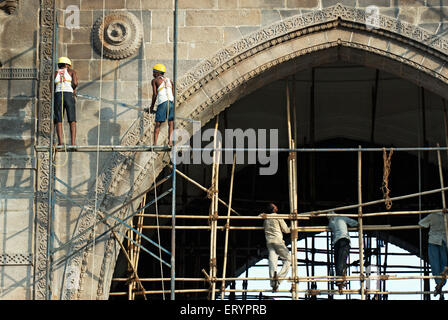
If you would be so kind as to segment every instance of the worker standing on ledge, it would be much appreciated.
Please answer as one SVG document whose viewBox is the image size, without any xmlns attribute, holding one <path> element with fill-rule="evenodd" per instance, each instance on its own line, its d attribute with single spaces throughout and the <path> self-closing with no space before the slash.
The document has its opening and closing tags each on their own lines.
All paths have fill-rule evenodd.
<svg viewBox="0 0 448 320">
<path fill-rule="evenodd" d="M 70 67 L 72 67 L 72 63 L 70 59 L 66 57 L 60 57 L 58 60 L 58 69 L 54 74 L 54 121 L 56 126 L 56 130 L 58 138 L 58 144 L 63 145 L 62 129 L 62 125 L 64 110 L 66 111 L 68 121 L 70 125 L 71 140 L 71 144 L 75 146 L 76 136 L 76 112 L 75 105 L 76 89 L 78 85 L 78 78 L 75 70 Z"/>
<path fill-rule="evenodd" d="M 174 126 L 174 116 L 173 112 L 174 104 L 174 84 L 169 78 L 165 77 L 166 67 L 162 64 L 157 64 L 153 66 L 153 76 L 154 78 L 151 83 L 153 88 L 152 103 L 149 111 L 152 113 L 156 113 L 155 119 L 154 140 L 154 144 L 156 146 L 161 124 L 166 121 L 168 114 L 169 136 L 169 140 L 168 144 L 172 146 L 172 138 Z M 154 107 L 158 107 L 156 111 L 154 111 Z"/>
</svg>

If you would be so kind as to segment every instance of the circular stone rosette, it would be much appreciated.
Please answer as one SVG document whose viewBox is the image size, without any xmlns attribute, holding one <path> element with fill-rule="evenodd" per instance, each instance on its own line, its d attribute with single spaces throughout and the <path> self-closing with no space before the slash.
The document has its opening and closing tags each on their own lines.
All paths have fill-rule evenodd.
<svg viewBox="0 0 448 320">
<path fill-rule="evenodd" d="M 92 34 L 94 46 L 97 52 L 101 55 L 101 51 L 104 57 L 117 60 L 126 58 L 134 55 L 141 45 L 143 35 L 143 31 L 141 23 L 136 16 L 128 12 L 114 12 L 98 19 L 93 26 Z"/>
</svg>

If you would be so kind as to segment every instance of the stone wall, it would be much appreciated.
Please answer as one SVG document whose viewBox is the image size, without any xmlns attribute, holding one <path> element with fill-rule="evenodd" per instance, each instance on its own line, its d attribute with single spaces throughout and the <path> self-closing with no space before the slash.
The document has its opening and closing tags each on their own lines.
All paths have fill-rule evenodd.
<svg viewBox="0 0 448 320">
<path fill-rule="evenodd" d="M 32 266 L 34 247 L 34 198 L 35 176 L 35 159 L 33 147 L 35 140 L 36 107 L 37 71 L 38 16 L 39 2 L 30 2 L 25 5 L 21 3 L 15 12 L 10 14 L 3 10 L 0 11 L 0 161 L 0 299 L 31 299 L 33 272 Z"/>
</svg>

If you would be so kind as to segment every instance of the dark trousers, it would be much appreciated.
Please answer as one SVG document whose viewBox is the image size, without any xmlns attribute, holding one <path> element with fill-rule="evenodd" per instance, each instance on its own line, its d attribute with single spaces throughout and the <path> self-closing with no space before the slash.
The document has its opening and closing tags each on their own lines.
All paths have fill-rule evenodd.
<svg viewBox="0 0 448 320">
<path fill-rule="evenodd" d="M 334 250 L 335 266 L 336 276 L 343 276 L 345 273 L 346 268 L 347 264 L 347 258 L 349 254 L 350 247 L 350 243 L 349 239 L 343 238 L 337 241 L 334 246 Z"/>
</svg>

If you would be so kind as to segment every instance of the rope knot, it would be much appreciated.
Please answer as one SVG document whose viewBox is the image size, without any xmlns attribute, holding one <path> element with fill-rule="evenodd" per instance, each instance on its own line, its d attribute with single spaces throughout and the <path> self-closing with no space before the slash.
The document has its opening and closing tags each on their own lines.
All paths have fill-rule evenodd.
<svg viewBox="0 0 448 320">
<path fill-rule="evenodd" d="M 390 198 L 389 179 L 389 177 L 391 169 L 391 158 L 393 153 L 393 149 L 392 147 L 388 155 L 387 152 L 385 148 L 383 148 L 383 164 L 384 162 L 383 171 L 383 180 L 381 189 L 383 193 L 383 196 L 385 200 L 385 205 L 387 210 L 390 210 L 392 206 L 392 202 Z"/>
</svg>

